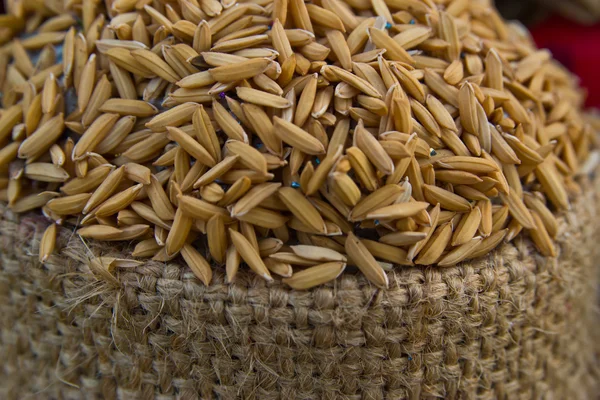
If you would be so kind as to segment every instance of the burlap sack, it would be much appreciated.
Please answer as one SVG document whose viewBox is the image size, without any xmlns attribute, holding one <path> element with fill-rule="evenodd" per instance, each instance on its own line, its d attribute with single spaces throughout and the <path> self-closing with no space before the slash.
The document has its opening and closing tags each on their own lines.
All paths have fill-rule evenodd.
<svg viewBox="0 0 600 400">
<path fill-rule="evenodd" d="M 382 292 L 357 275 L 344 274 L 335 283 L 306 292 L 296 292 L 278 283 L 269 286 L 252 274 L 240 271 L 236 284 L 223 285 L 223 271 L 217 270 L 213 285 L 205 288 L 184 265 L 150 262 L 138 268 L 115 270 L 116 281 L 108 281 L 91 272 L 87 262 L 90 255 L 124 256 L 128 249 L 84 242 L 65 228 L 60 234 L 60 252 L 42 266 L 37 259 L 37 245 L 47 222 L 38 214 L 18 218 L 1 205 L 0 210 L 0 359 L 1 399 L 32 398 L 180 399 L 243 398 L 270 399 L 399 399 L 408 398 L 591 399 L 598 395 L 597 289 L 599 270 L 598 222 L 600 184 L 587 183 L 585 192 L 561 220 L 558 260 L 540 257 L 529 240 L 520 237 L 484 258 L 452 268 L 400 268 L 389 274 L 390 289 Z"/>
</svg>

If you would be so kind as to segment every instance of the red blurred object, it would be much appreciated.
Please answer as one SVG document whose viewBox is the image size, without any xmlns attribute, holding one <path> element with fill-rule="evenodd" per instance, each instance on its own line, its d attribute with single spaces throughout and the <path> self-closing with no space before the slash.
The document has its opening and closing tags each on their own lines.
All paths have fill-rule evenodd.
<svg viewBox="0 0 600 400">
<path fill-rule="evenodd" d="M 555 58 L 577 75 L 581 79 L 581 84 L 588 92 L 586 107 L 600 107 L 600 64 L 600 24 L 589 26 L 583 26 L 559 17 L 552 17 L 537 25 L 530 28 L 533 38 L 539 47 L 549 48 Z"/>
</svg>

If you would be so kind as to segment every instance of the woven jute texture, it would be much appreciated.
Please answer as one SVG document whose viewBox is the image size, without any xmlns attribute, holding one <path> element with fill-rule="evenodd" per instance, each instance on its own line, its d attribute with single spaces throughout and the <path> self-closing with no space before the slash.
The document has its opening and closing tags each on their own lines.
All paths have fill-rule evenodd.
<svg viewBox="0 0 600 400">
<path fill-rule="evenodd" d="M 37 247 L 46 223 L 40 215 L 29 215 L 19 218 L 0 205 L 0 360 L 0 398 L 105 399 L 209 399 L 214 398 L 299 399 L 416 399 L 423 398 L 472 399 L 592 399 L 598 395 L 597 287 L 599 272 L 599 183 L 586 183 L 586 191 L 560 221 L 559 259 L 543 259 L 528 240 L 520 237 L 486 257 L 451 268 L 400 268 L 389 274 L 390 290 L 379 291 L 358 275 L 344 274 L 334 284 L 299 293 L 277 283 L 271 285 L 240 270 L 236 284 L 224 285 L 223 271 L 217 270 L 213 285 L 205 288 L 184 265 L 149 262 L 138 268 L 117 270 L 112 283 L 97 277 L 88 266 L 89 255 L 122 256 L 130 249 L 86 243 L 64 228 L 59 239 L 60 252 L 42 266 L 37 260 Z"/>
</svg>

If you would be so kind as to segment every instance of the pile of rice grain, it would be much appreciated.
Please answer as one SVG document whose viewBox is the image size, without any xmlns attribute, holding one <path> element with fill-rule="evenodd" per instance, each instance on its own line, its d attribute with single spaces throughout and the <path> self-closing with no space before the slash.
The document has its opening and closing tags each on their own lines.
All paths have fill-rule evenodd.
<svg viewBox="0 0 600 400">
<path fill-rule="evenodd" d="M 9 14 L 0 16 L 2 110 L 0 118 L 0 197 L 17 214 L 40 208 L 51 223 L 40 244 L 40 262 L 47 260 L 55 249 L 57 225 L 74 226 L 81 239 L 136 242 L 132 256 L 166 262 L 180 255 L 203 284 L 210 284 L 213 265 L 225 265 L 228 281 L 232 282 L 242 261 L 267 282 L 276 274 L 294 289 L 305 289 L 333 280 L 348 266 L 356 266 L 376 287 L 387 288 L 386 270 L 396 266 L 425 265 L 451 266 L 486 254 L 503 242 L 527 233 L 544 256 L 555 256 L 556 212 L 569 208 L 569 197 L 581 191 L 574 179 L 589 152 L 595 134 L 579 112 L 582 96 L 571 76 L 552 60 L 548 51 L 536 49 L 520 27 L 505 24 L 488 1 L 450 0 L 258 0 L 238 3 L 234 0 L 88 0 L 70 1 L 8 1 Z M 136 262 L 100 258 L 91 261 L 109 277 L 113 267 Z"/>
</svg>

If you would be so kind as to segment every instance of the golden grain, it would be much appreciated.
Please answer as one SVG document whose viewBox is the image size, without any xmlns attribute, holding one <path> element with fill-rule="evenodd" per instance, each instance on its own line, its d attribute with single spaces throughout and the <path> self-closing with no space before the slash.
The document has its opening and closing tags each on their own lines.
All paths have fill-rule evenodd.
<svg viewBox="0 0 600 400">
<path fill-rule="evenodd" d="M 143 186 L 142 184 L 138 184 L 120 192 L 114 195 L 102 203 L 99 207 L 94 210 L 94 216 L 99 217 L 104 217 L 109 216 L 115 214 L 119 211 L 124 209 L 130 205 L 135 199 L 138 194 L 141 190 Z"/>
<path fill-rule="evenodd" d="M 420 211 L 426 210 L 429 204 L 424 202 L 408 202 L 404 203 L 400 203 L 387 206 L 371 211 L 367 214 L 367 218 L 372 219 L 398 219 L 410 217 L 417 215 Z"/>
<path fill-rule="evenodd" d="M 553 242 L 548 232 L 545 227 L 544 223 L 541 217 L 534 210 L 531 213 L 534 223 L 534 229 L 530 230 L 529 234 L 533 240 L 537 247 L 544 256 L 553 257 L 557 257 L 557 251 Z"/>
<path fill-rule="evenodd" d="M 82 237 L 94 239 L 99 240 L 116 240 L 123 232 L 122 230 L 111 226 L 103 225 L 90 225 L 77 230 L 77 234 Z"/>
<path fill-rule="evenodd" d="M 356 265 L 371 283 L 380 288 L 388 288 L 389 283 L 387 275 L 363 243 L 350 231 L 345 243 L 345 248 L 349 257 Z"/>
<path fill-rule="evenodd" d="M 256 89 L 244 87 L 237 87 L 236 92 L 239 98 L 247 102 L 258 105 L 267 107 L 278 108 L 282 109 L 291 106 L 290 102 L 286 99 L 272 94 L 263 92 Z"/>
<path fill-rule="evenodd" d="M 242 234 L 231 229 L 229 229 L 229 234 L 233 244 L 241 257 L 256 274 L 267 281 L 272 281 L 273 279 L 264 263 L 260 257 L 258 251 Z"/>
<path fill-rule="evenodd" d="M 175 141 L 189 154 L 199 162 L 208 166 L 213 167 L 216 163 L 215 159 L 211 155 L 204 147 L 181 129 L 173 127 L 167 127 L 167 137 Z"/>
<path fill-rule="evenodd" d="M 4 111 L 0 117 L 0 141 L 4 141 L 10 134 L 13 127 L 22 121 L 23 115 L 23 109 L 21 104 L 17 104 L 12 106 Z"/>
<path fill-rule="evenodd" d="M 225 65 L 209 70 L 210 74 L 215 81 L 222 82 L 232 82 L 251 78 L 263 73 L 271 63 L 270 59 L 262 58 L 258 58 L 256 59 L 252 59 Z"/>
<path fill-rule="evenodd" d="M 394 40 L 383 31 L 374 27 L 369 27 L 367 30 L 369 37 L 375 46 L 380 49 L 386 49 L 385 57 L 391 60 L 398 61 L 410 65 L 414 65 L 414 59 L 410 55 L 399 43 Z"/>
<path fill-rule="evenodd" d="M 523 201 L 517 194 L 515 191 L 510 191 L 508 195 L 500 193 L 500 197 L 503 203 L 508 206 L 509 211 L 512 216 L 524 227 L 528 229 L 535 229 L 535 223 L 530 212 L 525 205 Z"/>
<path fill-rule="evenodd" d="M 478 207 L 474 207 L 468 214 L 464 214 L 461 219 L 454 231 L 451 242 L 452 246 L 458 246 L 466 243 L 472 239 L 477 231 L 480 225 L 482 217 L 482 213 Z"/>
<path fill-rule="evenodd" d="M 319 264 L 319 262 L 301 257 L 291 252 L 278 252 L 268 257 L 268 259 L 274 260 L 283 263 L 300 266 L 306 267 L 310 267 Z"/>
<path fill-rule="evenodd" d="M 39 262 L 43 263 L 48 260 L 54 251 L 56 243 L 57 229 L 57 225 L 53 223 L 48 226 L 45 231 L 40 241 L 39 252 Z"/>
<path fill-rule="evenodd" d="M 325 153 L 325 149 L 322 143 L 317 139 L 301 128 L 289 122 L 277 117 L 274 117 L 274 132 L 281 140 L 302 151 L 308 154 L 317 155 Z"/>
<path fill-rule="evenodd" d="M 364 219 L 368 213 L 379 208 L 385 207 L 395 202 L 404 191 L 400 186 L 394 184 L 390 184 L 384 186 L 365 197 L 355 206 L 349 214 L 349 221 L 358 221 Z"/>
<path fill-rule="evenodd" d="M 210 203 L 216 203 L 222 199 L 224 195 L 224 191 L 219 184 L 213 182 L 200 188 L 199 192 L 202 199 Z"/>
<path fill-rule="evenodd" d="M 322 247 L 307 245 L 297 245 L 293 246 L 290 246 L 293 252 L 298 256 L 309 260 L 323 262 L 336 261 L 345 262 L 347 261 L 346 257 L 342 254 L 334 250 Z"/>
<path fill-rule="evenodd" d="M 244 196 L 239 199 L 231 209 L 231 213 L 232 217 L 237 217 L 242 216 L 252 209 L 260 204 L 267 198 L 275 194 L 282 185 L 278 183 L 264 183 L 256 186 L 248 191 Z"/>
<path fill-rule="evenodd" d="M 544 160 L 545 161 L 535 168 L 535 173 L 537 178 L 541 184 L 550 201 L 558 208 L 567 209 L 570 207 L 567 193 L 558 175 L 558 172 L 555 165 L 549 157 Z"/>
<path fill-rule="evenodd" d="M 453 86 L 446 83 L 442 77 L 433 71 L 429 69 L 425 69 L 424 77 L 425 83 L 435 93 L 439 96 L 445 101 L 451 105 L 458 108 L 459 104 L 458 98 L 459 90 Z M 444 64 L 444 68 L 446 67 Z"/>
<path fill-rule="evenodd" d="M 366 155 L 357 147 L 351 147 L 345 150 L 351 165 L 359 180 L 366 189 L 371 192 L 376 191 L 379 185 L 375 169 L 369 161 Z M 394 172 L 395 173 L 399 170 L 396 168 Z"/>
<path fill-rule="evenodd" d="M 73 149 L 72 156 L 73 160 L 81 160 L 88 153 L 94 151 L 97 145 L 101 143 L 111 130 L 119 118 L 119 114 L 114 114 L 106 113 L 108 114 L 103 114 L 95 120 L 87 130 L 86 130 L 78 141 Z"/>
<path fill-rule="evenodd" d="M 440 207 L 438 203 L 429 213 L 431 222 L 429 226 L 421 226 L 419 229 L 420 232 L 424 232 L 427 234 L 426 238 L 412 245 L 409 249 L 407 253 L 407 260 L 413 260 L 419 253 L 428 242 L 433 234 L 439 222 L 440 216 Z"/>
<path fill-rule="evenodd" d="M 328 282 L 334 280 L 343 273 L 347 263 L 339 262 L 330 262 L 311 267 L 299 272 L 293 274 L 291 277 L 282 279 L 284 283 L 297 290 L 305 290 Z"/>
<path fill-rule="evenodd" d="M 447 222 L 437 228 L 431 237 L 424 246 L 421 251 L 414 264 L 423 265 L 430 265 L 436 263 L 443 253 L 450 242 L 452 235 L 452 222 Z"/>
<path fill-rule="evenodd" d="M 453 266 L 466 259 L 469 258 L 474 251 L 479 246 L 483 239 L 482 237 L 475 237 L 468 242 L 462 245 L 455 248 L 438 261 L 438 266 L 444 267 L 448 267 Z"/>
<path fill-rule="evenodd" d="M 259 252 L 261 257 L 267 257 L 279 251 L 283 245 L 283 243 L 280 239 L 274 238 L 264 238 L 266 239 L 261 239 L 258 243 Z"/>
<path fill-rule="evenodd" d="M 214 116 L 216 121 L 227 136 L 231 139 L 240 141 L 248 144 L 248 137 L 242 126 L 238 124 L 234 117 L 218 102 L 214 101 L 213 104 L 213 108 Z"/>
<path fill-rule="evenodd" d="M 44 206 L 49 201 L 54 198 L 59 196 L 59 193 L 55 192 L 46 191 L 41 193 L 36 193 L 20 198 L 10 205 L 11 210 L 16 213 L 21 213 L 29 211 Z"/>
<path fill-rule="evenodd" d="M 69 178 L 69 174 L 62 168 L 53 164 L 49 163 L 36 162 L 26 165 L 24 169 L 24 174 L 28 179 L 33 180 L 37 180 L 43 182 L 66 182 Z"/>
<path fill-rule="evenodd" d="M 471 210 L 471 205 L 468 200 L 445 189 L 431 185 L 424 185 L 423 187 L 425 199 L 431 204 L 434 205 L 439 204 L 443 208 L 447 210 L 463 212 Z"/>
<path fill-rule="evenodd" d="M 391 158 L 384 149 L 379 141 L 359 123 L 354 132 L 354 141 L 356 145 L 367 157 L 376 168 L 385 175 L 391 175 L 394 171 L 394 164 Z"/>
<path fill-rule="evenodd" d="M 300 192 L 288 187 L 281 187 L 278 192 L 278 195 L 288 208 L 298 219 L 317 232 L 325 233 L 326 229 L 324 221 L 319 213 L 316 209 Z"/>
<path fill-rule="evenodd" d="M 81 213 L 91 196 L 91 193 L 79 193 L 81 194 L 76 194 L 53 199 L 47 203 L 47 207 L 52 211 L 59 215 L 73 215 Z"/>
<path fill-rule="evenodd" d="M 175 214 L 172 226 L 165 242 L 165 248 L 167 255 L 173 255 L 182 249 L 185 244 L 192 226 L 192 219 L 184 214 L 182 210 L 178 208 Z"/>
<path fill-rule="evenodd" d="M 366 80 L 355 75 L 350 72 L 338 67 L 336 67 L 329 65 L 327 65 L 322 67 L 320 72 L 322 75 L 331 74 L 337 79 L 350 85 L 365 94 L 377 98 L 381 98 L 382 96 L 373 85 L 372 85 Z"/>
<path fill-rule="evenodd" d="M 378 239 L 383 243 L 388 244 L 399 247 L 404 246 L 412 245 L 419 242 L 427 237 L 427 233 L 423 232 L 394 232 L 382 236 Z"/>
<path fill-rule="evenodd" d="M 151 184 L 146 188 L 148 196 L 151 202 L 153 208 L 158 216 L 163 220 L 173 220 L 175 211 L 172 205 L 161 184 L 155 175 L 151 175 Z"/>
<path fill-rule="evenodd" d="M 190 268 L 196 277 L 201 280 L 204 285 L 208 286 L 212 279 L 212 271 L 209 263 L 193 246 L 189 244 L 185 244 L 181 250 L 181 254 L 186 263 Z"/>
<path fill-rule="evenodd" d="M 225 146 L 228 152 L 239 157 L 239 162 L 246 167 L 251 169 L 262 174 L 267 174 L 267 162 L 265 158 L 258 150 L 246 143 L 235 140 L 228 140 Z"/>
</svg>

